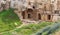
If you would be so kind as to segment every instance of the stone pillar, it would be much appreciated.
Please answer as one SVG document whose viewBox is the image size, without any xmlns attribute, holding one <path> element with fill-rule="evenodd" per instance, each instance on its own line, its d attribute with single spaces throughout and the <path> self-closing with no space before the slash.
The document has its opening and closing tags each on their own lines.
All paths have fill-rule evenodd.
<svg viewBox="0 0 60 35">
<path fill-rule="evenodd" d="M 41 16 L 41 20 L 44 21 L 45 19 L 45 15 L 42 14 Z"/>
<path fill-rule="evenodd" d="M 22 20 L 23 19 L 22 15 L 22 11 L 20 11 L 19 15 L 19 19 Z"/>
<path fill-rule="evenodd" d="M 48 16 L 49 15 L 45 14 L 45 21 L 48 21 Z"/>
<path fill-rule="evenodd" d="M 58 21 L 58 17 L 59 19 L 58 14 L 54 14 L 53 17 L 52 21 L 54 22 Z"/>
<path fill-rule="evenodd" d="M 33 14 L 33 20 L 38 20 L 38 14 L 36 10 L 34 10 L 32 16 Z"/>
<path fill-rule="evenodd" d="M 29 18 L 28 17 L 28 14 L 26 10 L 25 12 L 25 19 Z"/>
</svg>

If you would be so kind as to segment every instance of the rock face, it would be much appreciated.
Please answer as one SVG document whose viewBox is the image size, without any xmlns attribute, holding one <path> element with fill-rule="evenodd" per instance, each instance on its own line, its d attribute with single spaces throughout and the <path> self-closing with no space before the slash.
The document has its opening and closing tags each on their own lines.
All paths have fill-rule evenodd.
<svg viewBox="0 0 60 35">
<path fill-rule="evenodd" d="M 58 6 L 60 6 L 59 2 L 60 2 L 59 0 L 45 0 L 47 1 L 43 0 L 36 0 L 38 1 L 34 0 L 24 0 L 19 2 L 21 3 L 20 5 L 18 0 L 17 1 L 16 0 L 13 5 L 12 3 L 11 6 L 13 7 L 16 9 L 18 9 L 14 11 L 18 14 L 18 15 L 20 19 L 24 22 L 39 21 L 39 22 L 42 21 L 55 21 L 53 22 L 58 21 L 59 18 L 60 20 L 59 16 L 60 18 L 59 14 L 60 16 L 60 7 Z M 14 6 L 14 4 L 15 4 L 15 7 Z M 13 2 L 12 0 L 11 2 Z M 56 16 L 56 14 L 57 14 L 57 15 Z"/>
<path fill-rule="evenodd" d="M 9 9 L 10 5 L 10 0 L 0 0 L 0 11 L 4 10 L 5 9 Z"/>
</svg>

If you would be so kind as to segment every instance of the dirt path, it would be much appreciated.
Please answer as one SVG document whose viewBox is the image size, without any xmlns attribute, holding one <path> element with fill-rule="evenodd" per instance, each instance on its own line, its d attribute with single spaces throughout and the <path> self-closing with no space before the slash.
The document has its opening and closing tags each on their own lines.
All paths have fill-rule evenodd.
<svg viewBox="0 0 60 35">
<path fill-rule="evenodd" d="M 58 31 L 53 34 L 54 35 L 60 35 L 60 31 Z"/>
</svg>

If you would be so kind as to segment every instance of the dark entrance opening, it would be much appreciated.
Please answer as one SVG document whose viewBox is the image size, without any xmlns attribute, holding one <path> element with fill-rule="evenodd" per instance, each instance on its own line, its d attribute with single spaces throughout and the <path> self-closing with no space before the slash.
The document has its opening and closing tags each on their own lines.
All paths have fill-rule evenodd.
<svg viewBox="0 0 60 35">
<path fill-rule="evenodd" d="M 59 14 L 59 10 L 57 10 L 56 9 L 55 14 Z"/>
<path fill-rule="evenodd" d="M 28 9 L 27 12 L 32 12 L 33 10 L 32 9 Z"/>
<path fill-rule="evenodd" d="M 22 12 L 23 19 L 25 19 L 25 12 Z"/>
<path fill-rule="evenodd" d="M 31 14 L 28 14 L 28 18 L 31 18 Z"/>
<path fill-rule="evenodd" d="M 41 14 L 38 14 L 38 19 L 41 20 Z"/>
<path fill-rule="evenodd" d="M 51 15 L 48 15 L 48 20 L 52 19 L 51 18 Z"/>
</svg>

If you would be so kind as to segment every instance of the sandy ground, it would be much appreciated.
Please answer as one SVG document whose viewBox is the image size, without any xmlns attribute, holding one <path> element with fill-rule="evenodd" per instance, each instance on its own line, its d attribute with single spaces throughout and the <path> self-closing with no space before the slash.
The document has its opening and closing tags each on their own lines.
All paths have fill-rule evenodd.
<svg viewBox="0 0 60 35">
<path fill-rule="evenodd" d="M 60 35 L 60 31 L 56 32 L 52 35 Z"/>
</svg>

